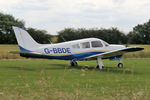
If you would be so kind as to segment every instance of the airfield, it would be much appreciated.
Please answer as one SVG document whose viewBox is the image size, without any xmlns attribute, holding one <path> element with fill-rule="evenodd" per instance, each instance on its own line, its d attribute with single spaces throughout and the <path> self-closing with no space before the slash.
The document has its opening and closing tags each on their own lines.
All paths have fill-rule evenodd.
<svg viewBox="0 0 150 100">
<path fill-rule="evenodd" d="M 94 68 L 97 64 L 96 60 L 82 61 L 78 61 L 78 67 L 70 67 L 70 61 L 60 60 L 33 59 L 26 59 L 14 54 L 9 54 L 8 51 L 19 50 L 17 45 L 0 45 L 0 100 L 59 100 L 142 100 L 148 100 L 150 97 L 150 45 L 139 45 L 145 48 L 145 50 L 140 52 L 132 53 L 125 55 L 123 60 L 124 68 L 117 68 L 118 61 L 103 60 L 105 66 L 103 70 L 98 70 Z"/>
</svg>

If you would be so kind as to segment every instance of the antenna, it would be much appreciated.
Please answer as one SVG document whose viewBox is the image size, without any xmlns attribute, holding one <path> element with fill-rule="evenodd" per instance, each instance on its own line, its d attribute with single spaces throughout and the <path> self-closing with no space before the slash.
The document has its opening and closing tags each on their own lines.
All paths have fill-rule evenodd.
<svg viewBox="0 0 150 100">
<path fill-rule="evenodd" d="M 48 41 L 51 43 L 49 44 L 53 44 L 49 38 Z"/>
<path fill-rule="evenodd" d="M 61 39 L 62 38 L 64 42 L 66 42 L 65 38 L 61 35 Z"/>
</svg>

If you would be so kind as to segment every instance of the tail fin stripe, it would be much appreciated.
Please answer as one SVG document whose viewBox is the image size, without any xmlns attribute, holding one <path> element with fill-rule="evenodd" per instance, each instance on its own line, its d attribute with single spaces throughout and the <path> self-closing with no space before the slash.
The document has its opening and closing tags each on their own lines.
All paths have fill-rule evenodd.
<svg viewBox="0 0 150 100">
<path fill-rule="evenodd" d="M 19 45 L 20 51 L 29 52 L 33 52 L 31 51 L 26 49 L 20 46 Z"/>
</svg>

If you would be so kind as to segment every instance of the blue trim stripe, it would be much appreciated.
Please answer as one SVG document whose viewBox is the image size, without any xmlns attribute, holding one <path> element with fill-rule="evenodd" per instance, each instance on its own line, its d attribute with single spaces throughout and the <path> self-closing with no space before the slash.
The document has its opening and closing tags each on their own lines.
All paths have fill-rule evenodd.
<svg viewBox="0 0 150 100">
<path fill-rule="evenodd" d="M 67 55 L 55 56 L 51 55 L 47 55 L 35 54 L 28 54 L 30 53 L 26 54 L 24 53 L 20 54 L 21 56 L 26 57 L 36 58 L 40 58 L 53 59 L 58 59 L 71 60 L 76 59 L 77 60 L 81 60 L 85 58 L 86 57 L 91 56 L 96 54 L 105 53 L 103 52 L 85 52 L 87 53 L 82 53 Z"/>
<path fill-rule="evenodd" d="M 86 57 L 98 54 L 103 53 L 105 52 L 94 51 L 96 52 L 88 52 L 73 54 L 67 55 L 63 55 L 57 56 L 59 55 L 56 56 L 52 55 L 48 55 L 36 54 L 32 53 L 32 51 L 26 49 L 20 46 L 19 45 L 20 50 L 24 52 L 28 52 L 26 53 L 21 53 L 20 56 L 27 57 L 36 58 L 40 58 L 53 59 L 57 59 L 72 60 L 74 59 L 79 60 L 84 59 Z"/>
<path fill-rule="evenodd" d="M 20 46 L 19 45 L 20 51 L 31 53 L 29 52 L 33 52 L 31 51 L 26 49 Z"/>
<path fill-rule="evenodd" d="M 20 28 L 24 30 L 26 29 L 22 26 L 14 26 Z"/>
<path fill-rule="evenodd" d="M 95 55 L 98 54 L 105 53 L 103 52 L 97 51 L 93 52 L 93 51 L 81 53 L 66 55 L 56 55 L 58 56 L 51 55 L 47 55 L 37 54 L 31 53 L 32 51 L 22 48 L 24 47 L 19 46 L 20 50 L 28 53 L 21 53 L 20 55 L 24 57 L 39 58 L 53 59 L 57 59 L 70 60 L 76 59 L 77 60 L 81 60 L 89 56 Z M 137 47 L 129 47 L 120 51 L 124 51 L 129 52 L 142 50 L 145 48 Z M 122 55 L 117 55 L 113 56 L 105 58 L 103 59 L 108 59 L 115 60 L 120 59 Z"/>
</svg>

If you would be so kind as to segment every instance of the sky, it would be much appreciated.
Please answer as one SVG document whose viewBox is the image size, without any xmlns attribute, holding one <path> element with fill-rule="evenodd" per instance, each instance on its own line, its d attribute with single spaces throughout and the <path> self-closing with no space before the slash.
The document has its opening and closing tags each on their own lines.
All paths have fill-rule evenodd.
<svg viewBox="0 0 150 100">
<path fill-rule="evenodd" d="M 121 31 L 127 33 L 130 31 L 132 31 L 133 27 L 139 24 L 142 24 L 146 22 L 150 19 L 150 0 L 0 0 L 0 12 L 13 15 L 14 17 L 19 19 L 25 21 L 25 27 L 30 27 L 44 30 L 48 31 L 48 33 L 55 35 L 60 31 L 64 29 L 65 28 L 87 28 L 85 29 L 94 28 L 107 28 L 116 27 Z"/>
</svg>

